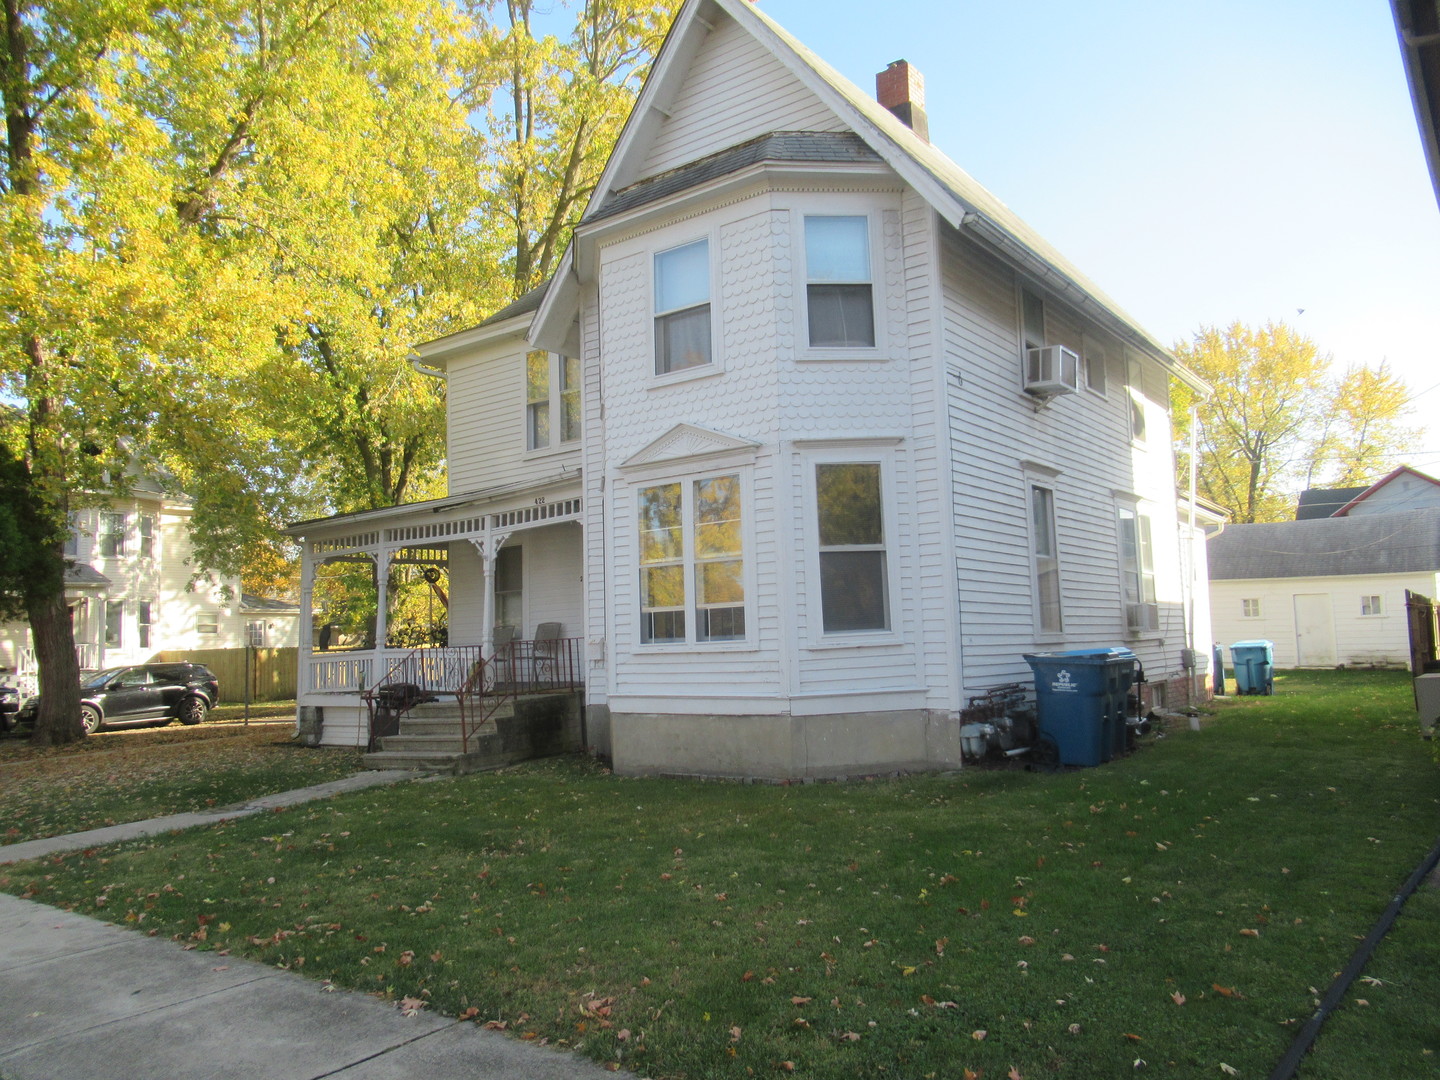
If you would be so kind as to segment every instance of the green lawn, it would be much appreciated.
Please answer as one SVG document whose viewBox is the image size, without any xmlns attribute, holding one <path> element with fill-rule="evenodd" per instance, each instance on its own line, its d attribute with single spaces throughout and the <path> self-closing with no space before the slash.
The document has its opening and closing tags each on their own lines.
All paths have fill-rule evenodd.
<svg viewBox="0 0 1440 1080">
<path fill-rule="evenodd" d="M 1392 673 L 1281 674 L 1275 697 L 1226 701 L 1197 733 L 1183 725 L 1123 760 L 1095 769 L 1049 774 L 999 770 L 836 784 L 781 786 L 617 778 L 581 760 L 558 760 L 493 774 L 377 789 L 210 829 L 0 871 L 0 888 L 210 948 L 222 948 L 451 1015 L 465 1015 L 653 1077 L 738 1077 L 788 1072 L 815 1077 L 1068 1077 L 1268 1075 L 1334 975 L 1440 832 L 1440 777 L 1416 731 L 1406 677 Z M 1418 1076 L 1438 1071 L 1440 984 L 1431 937 L 1436 897 L 1425 893 L 1375 960 L 1380 984 L 1359 987 L 1307 1061 L 1304 1077 Z"/>
<path fill-rule="evenodd" d="M 307 749 L 292 742 L 290 722 L 256 722 L 250 727 L 228 724 L 103 731 L 61 748 L 33 748 L 27 739 L 13 738 L 0 741 L 0 784 L 5 810 L 0 845 L 87 830 L 106 825 L 230 805 L 261 796 L 351 775 L 360 769 L 359 751 L 345 748 Z"/>
</svg>

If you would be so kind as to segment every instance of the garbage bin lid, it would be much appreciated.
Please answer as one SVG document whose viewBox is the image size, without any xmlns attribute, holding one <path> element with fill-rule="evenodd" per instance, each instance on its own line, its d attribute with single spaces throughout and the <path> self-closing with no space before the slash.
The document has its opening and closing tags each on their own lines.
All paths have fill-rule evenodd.
<svg viewBox="0 0 1440 1080">
<path fill-rule="evenodd" d="M 1258 648 L 1273 649 L 1274 645 L 1272 641 L 1262 639 L 1237 642 L 1233 643 L 1230 647 L 1232 650 L 1238 648 Z"/>
<path fill-rule="evenodd" d="M 1078 662 L 1101 663 L 1130 661 L 1138 658 L 1132 650 L 1122 647 L 1111 647 L 1103 649 L 1086 649 L 1034 654 L 1023 654 L 1026 660 L 1063 660 L 1070 663 Z"/>
</svg>

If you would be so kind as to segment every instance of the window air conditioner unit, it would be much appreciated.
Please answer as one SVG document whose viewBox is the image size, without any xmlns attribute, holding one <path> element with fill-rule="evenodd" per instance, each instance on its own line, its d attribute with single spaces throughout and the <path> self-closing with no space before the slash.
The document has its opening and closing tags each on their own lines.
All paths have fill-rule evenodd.
<svg viewBox="0 0 1440 1080">
<path fill-rule="evenodd" d="M 1077 391 L 1080 360 L 1079 354 L 1064 346 L 1052 345 L 1047 347 L 1031 348 L 1027 352 L 1025 391 L 1036 396 L 1046 398 L 1073 393 Z"/>
<path fill-rule="evenodd" d="M 1158 605 L 1154 603 L 1131 603 L 1126 605 L 1127 629 L 1133 632 L 1152 631 L 1158 630 Z"/>
</svg>

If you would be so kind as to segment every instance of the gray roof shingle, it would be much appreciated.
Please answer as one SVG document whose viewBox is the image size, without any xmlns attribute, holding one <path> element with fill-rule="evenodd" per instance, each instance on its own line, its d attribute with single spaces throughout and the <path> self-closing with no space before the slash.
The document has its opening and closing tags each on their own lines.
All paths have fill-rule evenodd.
<svg viewBox="0 0 1440 1080">
<path fill-rule="evenodd" d="M 1208 541 L 1207 548 L 1211 580 L 1222 580 L 1353 575 L 1417 572 L 1428 573 L 1440 572 L 1440 507 L 1393 513 L 1275 523 L 1230 525 Z"/>
</svg>

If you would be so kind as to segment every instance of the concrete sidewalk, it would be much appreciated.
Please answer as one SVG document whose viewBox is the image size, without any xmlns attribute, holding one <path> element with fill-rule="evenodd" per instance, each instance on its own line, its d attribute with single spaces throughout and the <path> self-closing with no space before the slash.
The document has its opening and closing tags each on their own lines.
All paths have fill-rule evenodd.
<svg viewBox="0 0 1440 1080">
<path fill-rule="evenodd" d="M 422 1076 L 430 1080 L 594 1080 L 612 1074 L 587 1060 L 425 1011 L 407 1018 L 391 1003 L 349 991 L 327 992 L 320 982 L 253 961 L 183 949 L 179 944 L 0 893 L 0 1077 L 7 1080 L 131 1080 L 138 1075 L 174 1080 L 398 1080 Z M 259 799 L 238 808 L 170 817 L 0 848 L 0 861 L 15 861 L 198 825 L 416 776 L 405 773 L 375 773 Z"/>
</svg>

